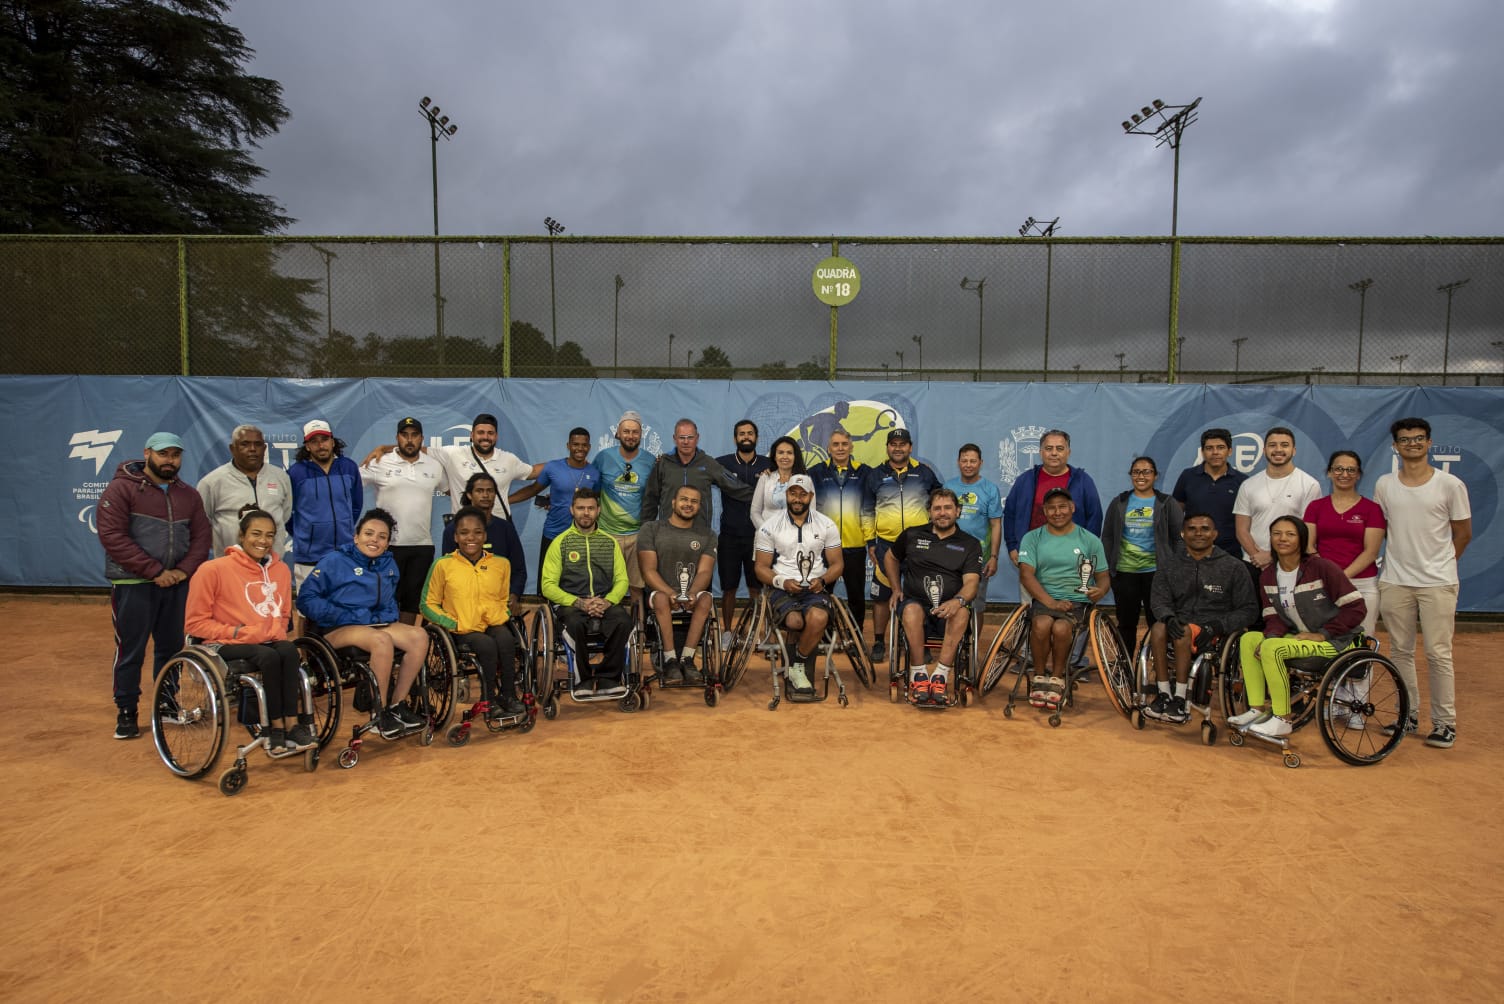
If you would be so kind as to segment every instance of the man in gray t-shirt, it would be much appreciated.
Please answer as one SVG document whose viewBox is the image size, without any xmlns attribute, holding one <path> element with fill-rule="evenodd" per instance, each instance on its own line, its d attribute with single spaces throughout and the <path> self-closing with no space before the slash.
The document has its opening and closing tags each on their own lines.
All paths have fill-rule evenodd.
<svg viewBox="0 0 1504 1004">
<path fill-rule="evenodd" d="M 669 514 L 664 519 L 644 523 L 638 535 L 637 554 L 650 609 L 655 617 L 664 654 L 662 671 L 665 685 L 700 685 L 705 681 L 693 658 L 713 606 L 709 586 L 717 555 L 715 534 L 694 524 L 701 506 L 701 491 L 695 485 L 681 485 L 673 495 Z M 690 619 L 681 648 L 675 652 L 672 620 L 675 613 L 690 613 Z"/>
</svg>

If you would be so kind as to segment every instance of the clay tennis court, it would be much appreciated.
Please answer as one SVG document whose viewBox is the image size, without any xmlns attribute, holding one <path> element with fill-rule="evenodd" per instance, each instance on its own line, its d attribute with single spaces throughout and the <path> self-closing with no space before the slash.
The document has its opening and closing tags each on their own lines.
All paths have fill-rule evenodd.
<svg viewBox="0 0 1504 1004">
<path fill-rule="evenodd" d="M 1331 757 L 1312 727 L 1296 735 L 1305 765 L 1290 771 L 1269 748 L 1201 747 L 1194 729 L 1132 731 L 1095 684 L 1058 731 L 1027 707 L 1006 721 L 1000 692 L 977 707 L 932 714 L 889 705 L 886 690 L 853 690 L 852 706 L 768 706 L 763 662 L 712 711 L 695 691 L 657 695 L 646 713 L 570 705 L 527 735 L 477 733 L 465 749 L 372 741 L 355 770 L 252 759 L 247 789 L 226 799 L 209 779 L 187 784 L 164 769 L 150 740 L 112 741 L 109 613 L 105 599 L 0 596 L 0 615 L 19 639 L 0 671 L 6 701 L 2 901 L 8 914 L 0 965 L 0 995 L 9 1000 L 245 1000 L 798 1001 L 1280 999 L 1497 1001 L 1504 995 L 1501 736 L 1503 631 L 1458 632 L 1460 738 L 1449 752 L 1408 740 L 1382 765 L 1353 769 Z"/>
</svg>

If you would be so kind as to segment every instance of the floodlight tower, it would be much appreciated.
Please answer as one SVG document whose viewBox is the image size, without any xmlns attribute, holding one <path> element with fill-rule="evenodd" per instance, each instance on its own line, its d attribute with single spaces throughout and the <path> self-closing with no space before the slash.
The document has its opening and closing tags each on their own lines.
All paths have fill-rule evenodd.
<svg viewBox="0 0 1504 1004">
<path fill-rule="evenodd" d="M 979 298 L 978 341 L 978 358 L 975 381 L 980 383 L 982 367 L 984 297 L 986 278 L 973 282 L 967 277 L 963 277 L 960 284 L 962 290 L 975 291 Z"/>
<path fill-rule="evenodd" d="M 436 321 L 437 359 L 441 371 L 445 361 L 445 346 L 441 289 L 440 247 L 438 242 L 439 230 L 437 168 L 437 148 L 440 139 L 449 140 L 457 132 L 458 124 L 451 122 L 449 116 L 441 114 L 441 108 L 425 95 L 419 102 L 420 112 L 430 125 L 434 247 L 434 293 Z"/>
<path fill-rule="evenodd" d="M 557 336 L 557 318 L 554 261 L 554 239 L 549 241 L 550 261 L 551 322 L 553 349 L 556 362 L 558 349 Z M 551 238 L 555 238 L 567 229 L 565 225 L 551 217 L 545 217 L 545 226 Z"/>
<path fill-rule="evenodd" d="M 1049 375 L 1048 361 L 1050 326 L 1052 274 L 1053 241 L 1046 241 L 1047 253 L 1046 294 L 1044 321 L 1043 361 L 1043 371 L 1044 381 L 1048 383 Z M 1059 222 L 1059 217 L 1047 222 L 1038 221 L 1030 215 L 1018 230 L 1020 236 L 1029 236 L 1032 232 L 1043 238 L 1053 238 Z"/>
<path fill-rule="evenodd" d="M 1437 292 L 1444 292 L 1447 298 L 1442 375 L 1442 385 L 1446 386 L 1449 364 L 1449 352 L 1450 322 L 1453 293 L 1470 282 L 1470 278 L 1463 278 L 1451 283 L 1441 285 L 1437 287 Z"/>
<path fill-rule="evenodd" d="M 1366 300 L 1366 294 L 1369 288 L 1375 283 L 1371 276 L 1347 285 L 1350 290 L 1358 293 L 1360 297 L 1360 311 L 1358 329 L 1358 345 L 1356 384 L 1362 384 L 1362 362 Z"/>
<path fill-rule="evenodd" d="M 1161 99 L 1155 99 L 1121 123 L 1125 133 L 1150 136 L 1156 139 L 1156 147 L 1168 144 L 1174 152 L 1174 173 L 1172 201 L 1172 236 L 1178 235 L 1178 182 L 1181 140 L 1185 129 L 1197 120 L 1197 108 L 1203 98 L 1199 97 L 1187 105 L 1166 105 Z"/>
</svg>

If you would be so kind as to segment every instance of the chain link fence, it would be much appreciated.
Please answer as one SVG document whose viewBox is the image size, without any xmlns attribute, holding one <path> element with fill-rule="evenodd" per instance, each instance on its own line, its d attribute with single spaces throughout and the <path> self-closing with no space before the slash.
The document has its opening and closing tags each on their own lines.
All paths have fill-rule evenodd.
<svg viewBox="0 0 1504 1004">
<path fill-rule="evenodd" d="M 1504 385 L 1504 239 L 1052 238 L 1048 239 L 456 237 L 436 238 L 24 237 L 0 237 L 0 281 L 10 373 L 131 373 L 257 376 L 561 377 L 960 380 Z M 861 293 L 834 313 L 812 295 L 812 270 L 833 252 L 850 259 L 861 272 Z"/>
</svg>

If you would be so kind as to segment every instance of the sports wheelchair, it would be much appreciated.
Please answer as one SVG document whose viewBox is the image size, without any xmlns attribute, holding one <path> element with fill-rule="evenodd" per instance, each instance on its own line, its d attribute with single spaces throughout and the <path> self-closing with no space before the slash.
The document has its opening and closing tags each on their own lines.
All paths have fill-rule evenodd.
<svg viewBox="0 0 1504 1004">
<path fill-rule="evenodd" d="M 1060 705 L 1049 714 L 1048 723 L 1053 729 L 1061 724 L 1063 707 L 1074 707 L 1076 686 L 1095 668 L 1112 706 L 1119 714 L 1127 715 L 1131 709 L 1135 684 L 1131 661 L 1123 647 L 1115 620 L 1107 611 L 1093 605 L 1084 619 L 1073 618 L 1073 635 L 1068 673 L 1065 679 L 1065 690 Z M 1004 711 L 1005 717 L 1011 718 L 1014 705 L 1028 685 L 1032 663 L 1029 624 L 1030 604 L 1024 603 L 1015 608 L 995 634 L 980 665 L 979 690 L 983 696 L 990 694 L 1007 671 L 1016 674 Z"/>
<path fill-rule="evenodd" d="M 922 708 L 944 709 L 958 705 L 969 707 L 977 700 L 978 682 L 975 669 L 979 664 L 978 653 L 981 618 L 980 610 L 975 604 L 970 611 L 968 626 L 956 653 L 956 663 L 953 667 L 941 703 L 916 704 L 911 691 L 910 675 L 907 667 L 909 652 L 902 622 L 901 610 L 890 615 L 886 636 L 886 642 L 889 654 L 889 700 L 894 704 L 901 700 Z M 927 653 L 940 651 L 943 641 L 943 625 L 935 623 L 927 612 L 924 617 L 924 648 Z M 940 634 L 932 631 L 937 626 L 941 628 Z"/>
<path fill-rule="evenodd" d="M 714 603 L 704 625 L 698 648 L 699 660 L 695 668 L 703 676 L 703 683 L 693 684 L 685 682 L 669 683 L 664 676 L 663 669 L 665 653 L 657 618 L 644 599 L 638 613 L 638 633 L 641 653 L 646 656 L 651 672 L 643 681 L 646 690 L 656 681 L 659 689 L 687 689 L 697 687 L 703 688 L 704 702 L 709 707 L 716 707 L 723 688 L 721 676 L 721 655 L 718 643 L 721 630 L 719 614 Z M 681 652 L 693 612 L 676 610 L 670 613 L 673 631 L 672 652 Z"/>
<path fill-rule="evenodd" d="M 840 597 L 827 593 L 828 623 L 814 659 L 815 664 L 823 664 L 820 689 L 812 694 L 785 693 L 788 668 L 793 659 L 788 647 L 793 643 L 785 637 L 783 625 L 774 624 L 768 588 L 764 587 L 755 602 L 748 604 L 738 616 L 734 630 L 735 640 L 727 658 L 723 677 L 724 689 L 730 691 L 744 674 L 755 650 L 761 649 L 771 666 L 773 696 L 767 708 L 774 711 L 785 698 L 792 703 L 819 703 L 828 699 L 830 683 L 833 678 L 838 689 L 837 700 L 842 707 L 850 705 L 846 688 L 835 662 L 836 655 L 842 653 L 864 688 L 870 689 L 875 678 L 875 671 L 869 654 L 847 605 Z M 807 667 L 813 681 L 815 665 Z"/>
<path fill-rule="evenodd" d="M 252 741 L 236 747 L 236 761 L 219 776 L 218 789 L 228 797 L 239 793 L 247 784 L 247 755 L 259 747 L 275 760 L 300 755 L 293 752 L 272 752 L 268 745 L 269 728 L 264 687 L 249 661 L 221 659 L 216 646 L 191 643 L 168 661 L 153 684 L 151 726 L 155 748 L 170 771 L 188 781 L 201 777 L 215 767 L 224 748 L 233 719 L 244 725 Z M 341 714 L 340 690 L 335 665 L 317 639 L 302 636 L 294 640 L 300 656 L 301 709 L 312 713 L 317 746 L 302 753 L 305 771 L 316 770 L 322 748 L 327 745 L 338 727 Z"/>
<path fill-rule="evenodd" d="M 1337 759 L 1354 766 L 1369 766 L 1384 760 L 1401 742 L 1410 711 L 1409 695 L 1395 665 L 1379 653 L 1377 640 L 1361 635 L 1353 645 L 1332 657 L 1296 658 L 1287 662 L 1291 677 L 1291 736 L 1313 720 L 1319 721 L 1322 739 Z M 1225 661 L 1221 684 L 1221 697 L 1224 714 L 1228 719 L 1249 709 L 1240 664 L 1235 647 L 1233 657 Z M 1230 728 L 1228 739 L 1233 746 L 1243 746 L 1249 737 L 1279 748 L 1286 768 L 1299 768 L 1302 757 L 1290 744 L 1289 737 L 1269 738 L 1244 729 Z"/>
<path fill-rule="evenodd" d="M 474 653 L 464 643 L 456 643 L 453 636 L 447 629 L 430 624 L 441 658 L 454 668 L 454 700 L 456 705 L 470 702 L 472 680 L 478 691 L 478 700 L 462 711 L 459 721 L 449 726 L 445 734 L 450 746 L 458 748 L 468 744 L 474 719 L 479 717 L 489 732 L 496 733 L 514 730 L 524 733 L 531 731 L 535 724 L 539 706 L 533 661 L 529 656 L 529 641 L 519 616 L 512 616 L 506 623 L 512 634 L 515 647 L 517 694 L 525 710 L 519 715 L 505 715 L 488 696 L 496 683 L 482 679 L 481 668 Z"/>
<path fill-rule="evenodd" d="M 529 640 L 528 651 L 536 688 L 535 699 L 542 703 L 544 717 L 549 720 L 556 719 L 560 708 L 560 695 L 565 694 L 575 703 L 595 703 L 614 702 L 623 713 L 632 713 L 647 709 L 651 703 L 651 691 L 638 671 L 640 664 L 640 638 L 635 621 L 628 635 L 620 679 L 604 690 L 586 684 L 592 674 L 581 672 L 582 668 L 588 670 L 599 664 L 604 651 L 604 641 L 597 636 L 587 635 L 582 650 L 579 640 L 568 637 L 552 602 L 545 602 L 535 611 L 528 633 Z M 563 665 L 564 677 L 559 679 L 560 661 Z"/>
<path fill-rule="evenodd" d="M 337 762 L 343 770 L 357 766 L 366 733 L 373 732 L 391 742 L 416 734 L 422 747 L 431 745 L 435 732 L 443 729 L 452 714 L 456 684 L 457 659 L 440 626 L 425 624 L 429 643 L 425 661 L 404 701 L 414 714 L 425 720 L 425 725 L 393 736 L 382 735 L 378 727 L 378 717 L 388 695 L 378 695 L 376 678 L 370 666 L 370 652 L 357 646 L 342 646 L 336 650 L 319 634 L 309 639 L 322 649 L 326 661 L 335 668 L 340 687 L 352 691 L 352 703 L 355 711 L 368 715 L 368 719 L 353 726 L 350 739 L 339 754 Z M 393 685 L 403 652 L 399 649 L 394 652 L 392 675 L 388 685 Z"/>
<path fill-rule="evenodd" d="M 1200 716 L 1200 734 L 1202 743 L 1207 746 L 1215 746 L 1219 733 L 1218 727 L 1212 720 L 1212 692 L 1218 681 L 1226 677 L 1229 663 L 1237 662 L 1239 640 L 1244 632 L 1240 629 L 1228 635 L 1211 638 L 1194 648 L 1188 676 L 1188 706 Z M 1153 679 L 1150 635 L 1146 634 L 1135 655 L 1133 686 L 1125 693 L 1116 696 L 1126 699 L 1125 705 L 1130 722 L 1135 729 L 1142 730 L 1151 722 L 1177 728 L 1185 724 L 1160 720 L 1146 716 L 1145 709 L 1158 691 Z M 1173 659 L 1173 642 L 1166 658 Z"/>
</svg>

